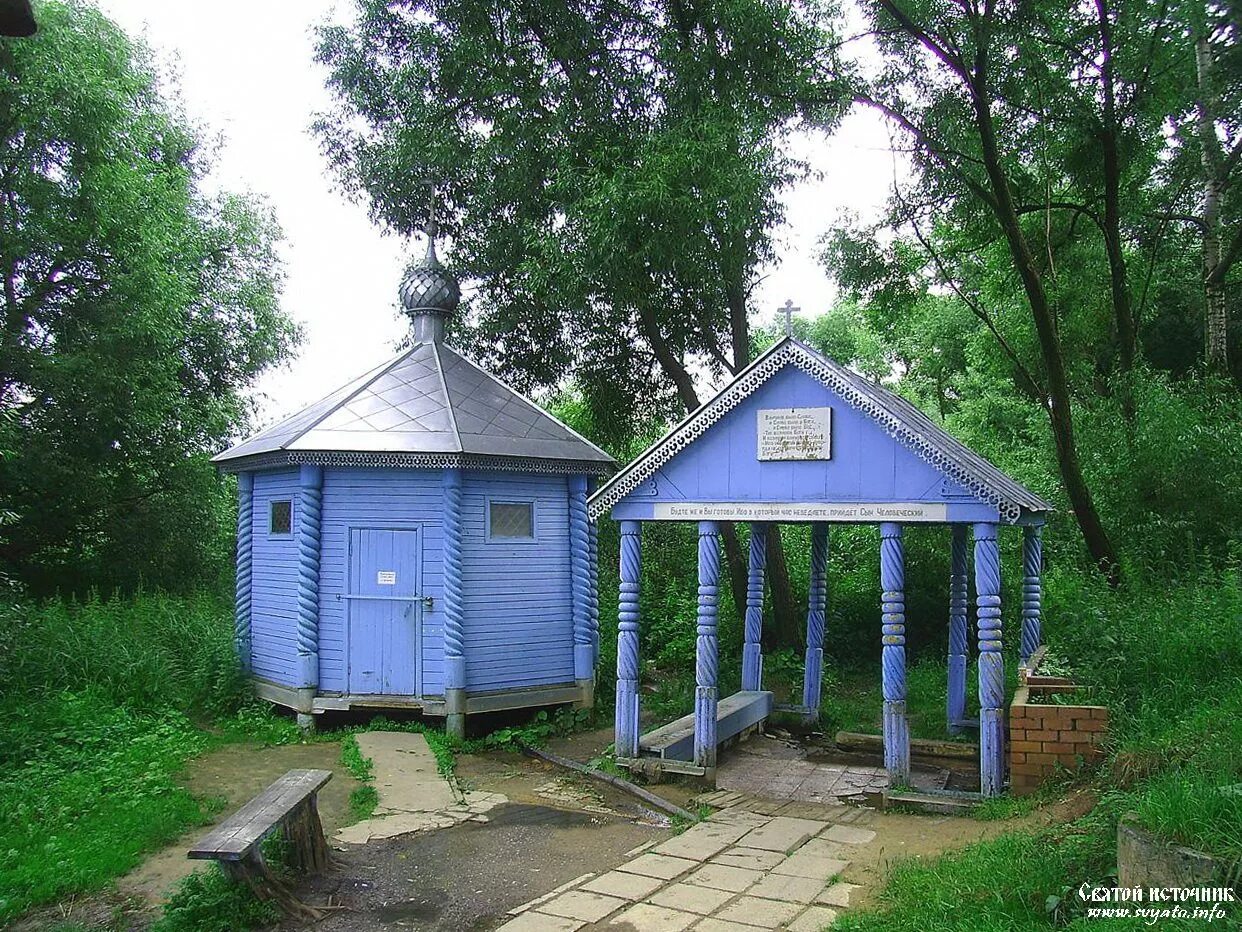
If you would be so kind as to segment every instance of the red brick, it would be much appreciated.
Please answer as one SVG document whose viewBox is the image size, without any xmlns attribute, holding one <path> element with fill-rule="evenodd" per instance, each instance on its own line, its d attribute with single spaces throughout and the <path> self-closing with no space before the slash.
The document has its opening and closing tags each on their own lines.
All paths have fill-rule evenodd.
<svg viewBox="0 0 1242 932">
<path fill-rule="evenodd" d="M 1026 752 L 1011 752 L 1010 757 L 1011 765 L 1020 764 L 1024 763 L 1026 759 Z"/>
<path fill-rule="evenodd" d="M 1055 755 L 1041 752 L 1028 752 L 1027 757 L 1028 764 L 1051 765 L 1056 761 Z"/>
<path fill-rule="evenodd" d="M 1091 707 L 1091 715 L 1093 719 L 1099 719 L 1105 721 L 1107 721 L 1109 717 L 1109 712 L 1107 707 Z"/>
<path fill-rule="evenodd" d="M 1028 731 L 1027 736 L 1027 740 L 1032 742 L 1057 741 L 1060 737 L 1060 733 L 1055 730 L 1043 730 L 1041 731 Z"/>
<path fill-rule="evenodd" d="M 1081 732 L 1103 732 L 1107 731 L 1108 725 L 1107 721 L 1095 718 L 1079 720 L 1076 724 L 1076 729 Z"/>
<path fill-rule="evenodd" d="M 1047 741 L 1042 743 L 1042 750 L 1046 752 L 1056 754 L 1077 753 L 1078 747 L 1075 743 L 1064 741 Z"/>
</svg>

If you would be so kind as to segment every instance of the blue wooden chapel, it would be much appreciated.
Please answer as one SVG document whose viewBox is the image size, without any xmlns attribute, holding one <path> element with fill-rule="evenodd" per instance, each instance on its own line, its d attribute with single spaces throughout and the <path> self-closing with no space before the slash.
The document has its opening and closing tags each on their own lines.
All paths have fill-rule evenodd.
<svg viewBox="0 0 1242 932">
<path fill-rule="evenodd" d="M 908 781 L 910 761 L 906 707 L 903 527 L 912 523 L 948 525 L 952 560 L 948 584 L 949 636 L 946 718 L 951 730 L 965 725 L 968 604 L 969 536 L 973 536 L 979 658 L 981 794 L 999 794 L 1004 783 L 1003 678 L 999 530 L 1008 525 L 1022 528 L 1024 573 L 1020 657 L 1024 664 L 1041 642 L 1041 529 L 1051 506 L 953 438 L 902 397 L 841 366 L 790 336 L 766 351 L 735 379 L 595 492 L 588 504 L 593 520 L 608 515 L 621 523 L 616 732 L 617 763 L 641 770 L 658 760 L 659 769 L 713 778 L 719 745 L 770 716 L 774 695 L 762 687 L 761 637 L 767 526 L 772 523 L 808 523 L 812 526 L 804 685 L 800 713 L 813 720 L 819 713 L 828 590 L 829 528 L 836 522 L 880 525 L 882 683 L 885 765 L 893 782 Z M 698 526 L 698 600 L 694 713 L 644 735 L 639 734 L 639 595 L 641 531 L 649 521 L 695 521 Z M 720 521 L 750 522 L 749 581 L 745 613 L 741 692 L 718 698 L 717 608 Z"/>
<path fill-rule="evenodd" d="M 216 456 L 215 463 L 238 476 L 239 498 L 235 640 L 260 697 L 298 711 L 300 724 L 310 727 L 313 713 L 353 707 L 414 708 L 446 717 L 450 730 L 462 735 L 469 713 L 570 702 L 591 705 L 598 643 L 595 528 L 587 519 L 586 498 L 592 484 L 615 469 L 610 456 L 443 342 L 447 322 L 460 302 L 459 285 L 437 259 L 430 239 L 426 256 L 401 282 L 400 299 L 412 323 L 412 346 L 393 359 L 301 411 Z"/>
</svg>

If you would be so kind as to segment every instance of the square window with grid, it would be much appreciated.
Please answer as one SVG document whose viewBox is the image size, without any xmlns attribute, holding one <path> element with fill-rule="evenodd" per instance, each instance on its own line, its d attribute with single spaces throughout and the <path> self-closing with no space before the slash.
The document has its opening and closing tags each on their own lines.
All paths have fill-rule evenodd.
<svg viewBox="0 0 1242 932">
<path fill-rule="evenodd" d="M 287 535 L 291 533 L 292 504 L 291 500 L 275 500 L 270 503 L 270 517 L 269 530 L 272 535 Z"/>
<path fill-rule="evenodd" d="M 489 535 L 491 539 L 534 539 L 533 521 L 533 503 L 524 503 L 490 502 L 489 507 Z"/>
</svg>

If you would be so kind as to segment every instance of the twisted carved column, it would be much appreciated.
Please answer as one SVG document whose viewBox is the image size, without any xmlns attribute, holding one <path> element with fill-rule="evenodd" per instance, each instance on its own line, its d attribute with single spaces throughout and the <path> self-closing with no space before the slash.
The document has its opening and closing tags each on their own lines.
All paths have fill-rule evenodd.
<svg viewBox="0 0 1242 932">
<path fill-rule="evenodd" d="M 742 660 L 742 690 L 756 691 L 762 689 L 762 656 L 761 647 L 763 612 L 764 584 L 767 546 L 767 527 L 765 523 L 755 522 L 750 525 L 747 598 L 744 627 L 744 640 Z"/>
<path fill-rule="evenodd" d="M 617 669 L 615 724 L 615 753 L 618 758 L 634 758 L 638 757 L 639 683 L 639 591 L 641 569 L 641 522 L 622 521 L 620 531 L 620 550 Z"/>
<path fill-rule="evenodd" d="M 322 468 L 312 465 L 301 465 L 299 479 L 299 510 L 296 535 L 298 556 L 296 648 L 298 665 L 297 687 L 312 690 L 318 687 L 319 597 L 319 576 L 322 514 Z"/>
<path fill-rule="evenodd" d="M 466 683 L 464 648 L 464 620 L 462 574 L 462 474 L 460 469 L 448 469 L 444 471 L 442 483 L 443 505 L 443 636 L 445 656 L 445 678 L 446 704 L 452 728 L 460 727 L 464 734 L 464 718 L 453 720 L 452 715 L 464 715 L 464 695 Z"/>
<path fill-rule="evenodd" d="M 951 562 L 949 616 L 948 681 L 946 712 L 949 731 L 955 733 L 960 726 L 954 724 L 965 718 L 967 649 L 969 545 L 966 524 L 953 524 L 951 528 Z"/>
<path fill-rule="evenodd" d="M 1038 648 L 1042 640 L 1041 620 L 1042 531 L 1041 525 L 1023 527 L 1023 564 L 1024 568 L 1020 654 L 1020 663 L 1027 667 L 1031 656 Z"/>
<path fill-rule="evenodd" d="M 718 682 L 717 607 L 719 575 L 719 534 L 717 522 L 702 520 L 699 524 L 698 559 L 698 599 L 697 624 L 694 764 L 712 770 L 716 766 Z"/>
<path fill-rule="evenodd" d="M 980 748 L 981 791 L 984 796 L 998 795 L 1003 789 L 1003 766 L 1004 744 L 1002 707 L 1004 682 L 1002 650 L 1001 589 L 1000 564 L 996 524 L 978 522 L 974 526 L 975 548 L 975 571 L 979 652 Z"/>
<path fill-rule="evenodd" d="M 905 783 L 909 777 L 909 736 L 906 712 L 905 616 L 904 609 L 904 551 L 901 525 L 887 521 L 881 525 L 882 652 L 883 725 L 885 766 L 893 783 Z"/>
<path fill-rule="evenodd" d="M 827 597 L 827 565 L 829 538 L 828 524 L 818 523 L 812 526 L 812 542 L 809 587 L 805 660 L 803 705 L 805 716 L 810 721 L 818 720 L 822 682 L 823 646 Z"/>
<path fill-rule="evenodd" d="M 589 557 L 589 583 L 588 616 L 592 654 L 591 664 L 594 669 L 599 657 L 599 601 L 598 578 L 598 524 L 592 520 L 588 527 Z"/>
<path fill-rule="evenodd" d="M 590 628 L 590 538 L 586 499 L 587 480 L 585 476 L 572 476 L 569 481 L 569 523 L 575 680 L 582 684 L 593 680 L 593 653 Z"/>
<path fill-rule="evenodd" d="M 253 530 L 253 474 L 244 472 L 238 474 L 238 508 L 235 601 L 234 640 L 240 664 L 243 670 L 250 671 L 251 641 L 251 609 Z"/>
</svg>

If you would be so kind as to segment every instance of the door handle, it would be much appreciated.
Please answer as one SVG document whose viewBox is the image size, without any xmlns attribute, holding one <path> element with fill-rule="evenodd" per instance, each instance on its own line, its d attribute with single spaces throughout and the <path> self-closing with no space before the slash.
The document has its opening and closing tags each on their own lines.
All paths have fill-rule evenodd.
<svg viewBox="0 0 1242 932">
<path fill-rule="evenodd" d="M 434 604 L 434 600 L 432 596 L 425 596 L 421 599 L 425 611 L 429 612 L 433 611 Z"/>
</svg>

